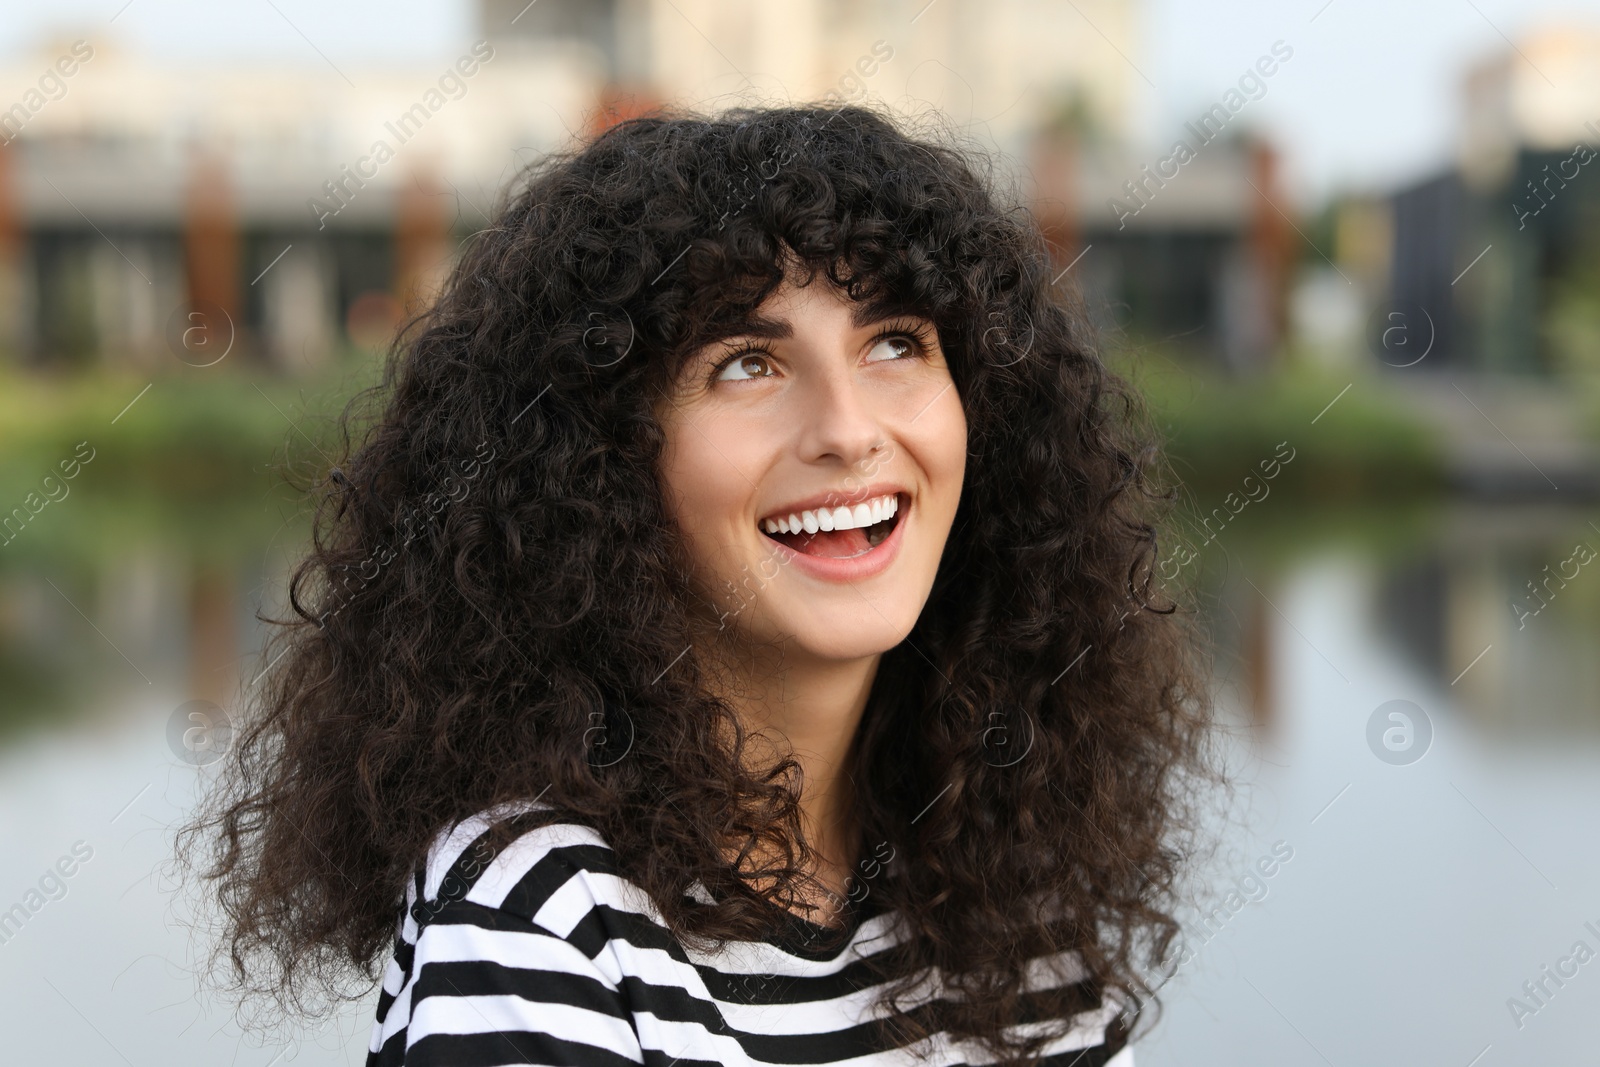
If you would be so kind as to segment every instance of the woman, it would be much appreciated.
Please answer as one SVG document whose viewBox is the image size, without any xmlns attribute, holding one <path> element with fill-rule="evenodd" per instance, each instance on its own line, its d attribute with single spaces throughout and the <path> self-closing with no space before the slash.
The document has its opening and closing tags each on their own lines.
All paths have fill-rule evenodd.
<svg viewBox="0 0 1600 1067">
<path fill-rule="evenodd" d="M 395 347 L 370 428 L 329 477 L 312 550 L 290 583 L 295 613 L 263 653 L 275 665 L 212 811 L 189 830 L 220 830 L 209 876 L 218 880 L 236 981 L 286 1002 L 383 966 L 369 1064 L 978 1063 L 1131 1064 L 1127 1032 L 1177 929 L 1170 913 L 1208 710 L 1183 618 L 1151 586 L 1158 495 L 1136 398 L 1096 357 L 1081 312 L 1061 295 L 1041 233 L 1025 210 L 1005 207 L 960 150 L 910 136 L 870 110 L 796 107 L 630 120 L 527 173 L 490 229 L 471 237 L 440 298 Z"/>
</svg>

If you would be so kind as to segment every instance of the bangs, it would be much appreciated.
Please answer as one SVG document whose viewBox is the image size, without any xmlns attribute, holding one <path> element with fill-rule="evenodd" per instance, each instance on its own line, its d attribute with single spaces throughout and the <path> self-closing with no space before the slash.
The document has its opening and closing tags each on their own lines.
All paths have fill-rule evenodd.
<svg viewBox="0 0 1600 1067">
<path fill-rule="evenodd" d="M 972 194 L 955 186 L 958 173 L 927 149 L 891 139 L 865 137 L 859 123 L 833 123 L 802 112 L 790 123 L 688 127 L 662 154 L 695 158 L 695 179 L 687 191 L 680 181 L 661 180 L 635 209 L 617 217 L 634 221 L 634 242 L 615 240 L 612 247 L 638 246 L 638 229 L 646 230 L 644 258 L 663 264 L 639 295 L 659 346 L 667 376 L 675 377 L 690 353 L 743 331 L 753 313 L 788 279 L 799 285 L 825 280 L 878 317 L 908 314 L 933 320 L 943 337 L 958 337 L 960 317 L 974 315 L 982 299 L 972 292 L 962 252 L 990 241 L 981 216 L 950 209 Z M 671 174 L 673 159 L 662 160 L 661 173 Z"/>
</svg>

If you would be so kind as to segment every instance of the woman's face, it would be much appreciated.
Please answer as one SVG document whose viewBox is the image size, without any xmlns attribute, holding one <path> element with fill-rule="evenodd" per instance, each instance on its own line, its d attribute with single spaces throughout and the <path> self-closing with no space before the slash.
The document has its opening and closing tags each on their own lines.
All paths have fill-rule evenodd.
<svg viewBox="0 0 1600 1067">
<path fill-rule="evenodd" d="M 720 624 L 755 642 L 779 642 L 787 655 L 839 660 L 870 656 L 892 648 L 910 632 L 926 602 L 960 497 L 966 458 L 966 421 L 932 321 L 901 315 L 869 323 L 853 319 L 866 311 L 820 275 L 803 288 L 787 280 L 754 315 L 745 334 L 706 346 L 689 357 L 672 397 L 657 406 L 667 440 L 661 467 L 669 507 L 690 548 L 697 584 Z"/>
</svg>

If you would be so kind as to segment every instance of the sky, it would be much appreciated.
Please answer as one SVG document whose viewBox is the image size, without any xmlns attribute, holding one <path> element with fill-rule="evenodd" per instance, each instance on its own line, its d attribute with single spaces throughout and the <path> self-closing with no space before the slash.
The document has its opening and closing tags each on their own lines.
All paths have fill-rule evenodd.
<svg viewBox="0 0 1600 1067">
<path fill-rule="evenodd" d="M 1290 184 L 1305 198 L 1343 189 L 1388 190 L 1439 171 L 1450 163 L 1461 116 L 1461 81 L 1467 67 L 1476 60 L 1504 53 L 1521 32 L 1552 24 L 1600 26 L 1600 0 L 1322 0 L 1146 0 L 1142 69 L 1156 88 L 1147 90 L 1141 125 L 1146 135 L 1168 145 L 1167 135 L 1226 91 L 1250 63 L 1281 38 L 1295 53 L 1270 81 L 1266 96 L 1249 104 L 1250 113 L 1286 148 Z"/>
<path fill-rule="evenodd" d="M 1139 95 L 1134 136 L 1150 146 L 1168 147 L 1184 121 L 1219 99 L 1247 68 L 1281 39 L 1295 54 L 1268 82 L 1267 95 L 1249 104 L 1249 117 L 1284 146 L 1289 188 L 1308 205 L 1338 190 L 1390 190 L 1447 167 L 1459 120 L 1461 75 L 1471 61 L 1507 49 L 1505 38 L 1550 22 L 1600 27 L 1600 0 L 1170 0 L 1144 0 L 1138 40 L 1114 42 L 1127 56 Z M 235 0 L 226 4 L 208 0 L 0 0 L 0 57 L 16 57 L 60 27 L 102 28 L 110 21 L 132 46 L 176 62 L 194 58 L 269 58 L 294 63 L 410 61 L 432 61 L 475 33 L 473 7 L 468 0 Z"/>
</svg>

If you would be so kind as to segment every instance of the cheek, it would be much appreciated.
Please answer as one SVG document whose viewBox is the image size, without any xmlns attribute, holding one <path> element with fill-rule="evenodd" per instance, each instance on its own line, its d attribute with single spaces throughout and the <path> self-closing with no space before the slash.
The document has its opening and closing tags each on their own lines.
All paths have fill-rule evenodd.
<svg viewBox="0 0 1600 1067">
<path fill-rule="evenodd" d="M 963 483 L 967 454 L 967 425 L 959 397 L 953 386 L 927 408 L 910 426 L 907 439 L 917 455 L 936 497 L 947 506 L 952 514 Z"/>
<path fill-rule="evenodd" d="M 729 458 L 740 455 L 736 441 L 723 440 L 728 426 L 724 420 L 706 419 L 696 422 L 687 420 L 664 425 L 666 439 L 659 468 L 665 507 L 681 532 L 697 565 L 708 578 L 727 568 L 724 552 L 735 533 L 734 524 L 742 515 L 749 495 L 750 475 Z"/>
</svg>

